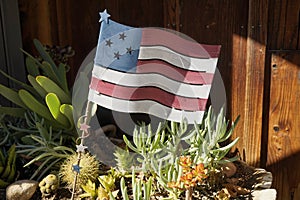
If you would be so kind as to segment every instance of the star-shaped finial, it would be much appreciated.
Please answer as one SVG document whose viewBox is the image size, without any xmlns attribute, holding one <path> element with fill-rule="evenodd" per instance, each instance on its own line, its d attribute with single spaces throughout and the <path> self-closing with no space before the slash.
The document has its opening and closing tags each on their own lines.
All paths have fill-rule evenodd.
<svg viewBox="0 0 300 200">
<path fill-rule="evenodd" d="M 77 165 L 74 165 L 72 166 L 73 170 L 74 171 L 78 173 L 79 174 L 80 173 L 80 169 L 81 167 L 80 166 L 76 164 Z"/>
<path fill-rule="evenodd" d="M 100 14 L 100 18 L 99 22 L 105 21 L 108 25 L 108 19 L 111 15 L 107 13 L 107 12 L 106 8 L 104 11 L 99 13 Z"/>
<path fill-rule="evenodd" d="M 82 124 L 80 124 L 80 129 L 81 131 L 88 132 L 88 130 L 90 127 L 90 126 L 84 123 Z"/>
<path fill-rule="evenodd" d="M 76 144 L 77 152 L 84 152 L 86 148 L 87 150 L 88 147 L 81 144 L 77 145 Z"/>
<path fill-rule="evenodd" d="M 114 53 L 114 58 L 119 59 L 120 59 L 121 54 L 120 56 L 119 52 L 120 51 Z"/>
<path fill-rule="evenodd" d="M 119 39 L 121 40 L 125 40 L 126 36 L 127 37 L 125 34 L 126 33 L 122 33 L 120 34 L 119 35 Z"/>
</svg>

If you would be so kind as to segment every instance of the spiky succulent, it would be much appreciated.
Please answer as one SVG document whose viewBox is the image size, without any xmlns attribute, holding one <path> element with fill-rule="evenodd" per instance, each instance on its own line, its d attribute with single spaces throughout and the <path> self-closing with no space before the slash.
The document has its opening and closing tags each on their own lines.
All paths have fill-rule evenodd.
<svg viewBox="0 0 300 200">
<path fill-rule="evenodd" d="M 99 167 L 99 163 L 95 156 L 90 155 L 89 153 L 84 153 L 86 154 L 82 154 L 79 166 L 79 172 L 77 178 L 77 188 L 82 185 L 86 184 L 88 180 L 94 182 L 96 181 L 98 177 L 100 172 Z M 74 155 L 71 155 L 64 161 L 60 167 L 60 170 L 59 175 L 61 179 L 62 182 L 67 184 L 67 186 L 72 187 L 73 185 L 74 179 L 77 172 L 74 169 L 75 166 L 77 166 L 78 155 L 76 154 L 72 154 Z"/>
</svg>

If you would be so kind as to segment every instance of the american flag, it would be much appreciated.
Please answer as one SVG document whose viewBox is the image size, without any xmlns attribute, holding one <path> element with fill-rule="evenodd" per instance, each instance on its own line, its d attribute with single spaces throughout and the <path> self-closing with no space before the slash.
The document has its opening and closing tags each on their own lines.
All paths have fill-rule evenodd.
<svg viewBox="0 0 300 200">
<path fill-rule="evenodd" d="M 129 113 L 147 113 L 166 120 L 179 122 L 183 119 L 186 119 L 188 123 L 201 122 L 204 114 L 206 105 L 214 75 L 220 50 L 220 46 L 214 45 L 204 45 L 182 37 L 175 33 L 169 30 L 157 28 L 136 28 L 123 25 L 108 18 L 102 21 L 92 75 L 88 100 L 112 110 Z"/>
</svg>

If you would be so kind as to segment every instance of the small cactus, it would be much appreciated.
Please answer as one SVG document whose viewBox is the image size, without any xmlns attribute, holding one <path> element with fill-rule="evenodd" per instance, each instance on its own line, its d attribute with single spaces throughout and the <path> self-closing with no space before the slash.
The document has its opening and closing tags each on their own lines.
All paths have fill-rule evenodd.
<svg viewBox="0 0 300 200">
<path fill-rule="evenodd" d="M 48 196 L 52 194 L 58 189 L 59 185 L 59 181 L 57 176 L 53 174 L 50 174 L 44 178 L 39 184 L 40 190 L 43 196 Z"/>
<path fill-rule="evenodd" d="M 79 168 L 79 173 L 77 177 L 77 184 L 76 182 L 77 189 L 82 185 L 86 184 L 89 179 L 90 181 L 94 182 L 96 181 L 98 177 L 100 172 L 99 169 L 99 163 L 96 158 L 88 153 L 84 153 L 86 154 L 82 154 L 80 163 Z M 71 155 L 61 164 L 60 169 L 59 175 L 61 178 L 62 182 L 66 183 L 68 187 L 72 187 L 76 173 L 74 170 L 74 166 L 76 166 L 78 161 L 78 155 L 76 154 L 72 154 L 74 155 Z"/>
</svg>

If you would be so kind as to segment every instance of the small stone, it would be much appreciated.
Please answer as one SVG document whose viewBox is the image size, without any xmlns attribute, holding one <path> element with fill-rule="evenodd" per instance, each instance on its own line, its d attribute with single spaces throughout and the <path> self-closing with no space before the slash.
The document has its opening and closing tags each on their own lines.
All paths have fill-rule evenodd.
<svg viewBox="0 0 300 200">
<path fill-rule="evenodd" d="M 227 163 L 222 164 L 222 171 L 228 178 L 231 177 L 236 173 L 237 169 L 237 168 L 234 163 L 230 162 L 225 162 Z"/>
<path fill-rule="evenodd" d="M 9 200 L 17 200 L 15 199 L 22 200 L 28 200 L 32 197 L 36 190 L 38 185 L 38 182 L 31 180 L 20 180 L 18 181 L 17 181 L 8 186 L 6 190 L 6 199 Z"/>
<path fill-rule="evenodd" d="M 261 190 L 255 190 L 252 192 L 253 200 L 276 200 L 276 197 L 277 193 L 275 189 L 265 189 Z"/>
</svg>

